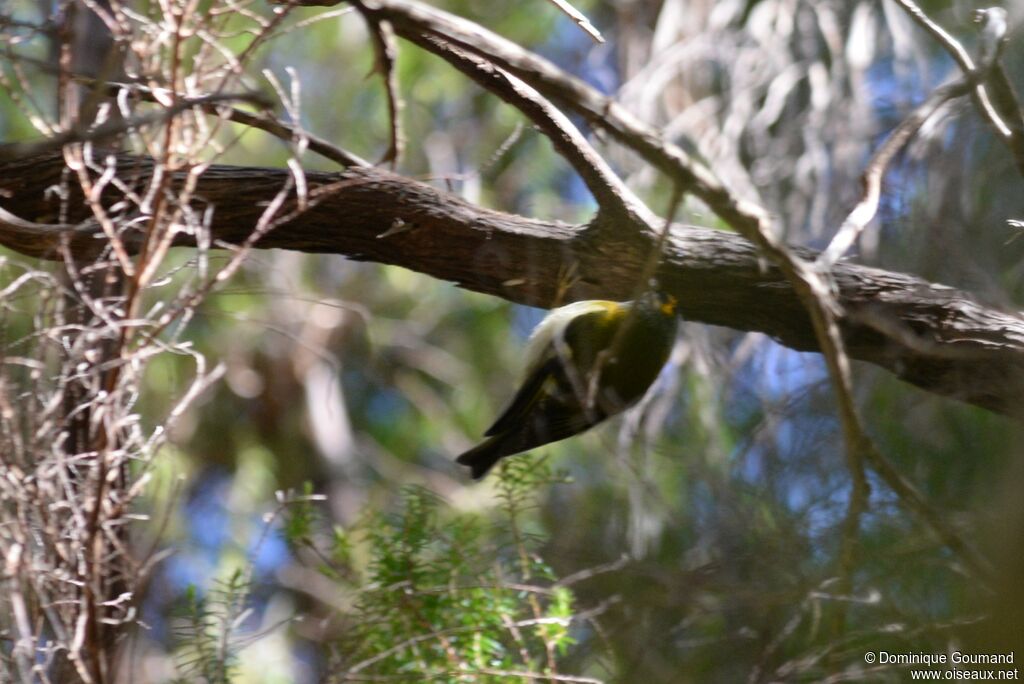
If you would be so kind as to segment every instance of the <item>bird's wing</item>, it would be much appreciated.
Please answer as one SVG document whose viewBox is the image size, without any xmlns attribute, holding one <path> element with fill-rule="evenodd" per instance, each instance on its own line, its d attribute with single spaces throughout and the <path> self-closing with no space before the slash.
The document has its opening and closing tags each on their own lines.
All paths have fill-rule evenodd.
<svg viewBox="0 0 1024 684">
<path fill-rule="evenodd" d="M 595 300 L 574 303 L 555 310 L 539 324 L 531 336 L 527 349 L 527 370 L 521 385 L 507 407 L 484 435 L 490 436 L 502 433 L 525 424 L 538 402 L 556 392 L 563 392 L 567 383 L 562 360 L 559 356 L 559 346 L 565 342 L 565 332 L 570 323 L 576 328 L 585 328 L 589 322 L 605 317 L 618 306 L 615 302 Z M 555 407 L 549 401 L 544 410 L 550 411 Z M 573 422 L 570 415 L 566 413 L 565 422 Z M 568 425 L 560 426 L 557 432 L 564 432 Z M 553 415 L 553 422 L 560 422 Z M 583 428 L 576 427 L 575 432 Z"/>
<path fill-rule="evenodd" d="M 616 302 L 601 300 L 589 300 L 572 303 L 558 308 L 550 312 L 537 326 L 531 334 L 526 347 L 523 377 L 524 381 L 532 375 L 536 369 L 545 364 L 547 360 L 555 356 L 556 352 L 555 343 L 556 339 L 564 339 L 564 334 L 568 324 L 578 317 L 594 314 L 605 314 L 619 306 Z"/>
<path fill-rule="evenodd" d="M 517 453 L 574 435 L 601 421 L 606 415 L 600 406 L 585 412 L 581 405 L 581 399 L 574 390 L 559 359 L 552 358 L 520 388 L 508 407 L 484 435 L 488 437 L 501 436 L 501 443 L 496 445 L 504 455 Z"/>
<path fill-rule="evenodd" d="M 503 457 L 519 453 L 578 434 L 600 420 L 600 416 L 589 416 L 574 406 L 548 398 L 537 393 L 517 424 L 512 428 L 489 435 L 484 441 L 459 456 L 457 462 L 471 467 L 473 479 L 480 479 Z"/>
<path fill-rule="evenodd" d="M 546 383 L 554 382 L 554 374 L 558 369 L 559 361 L 556 356 L 550 355 L 526 377 L 507 407 L 486 432 L 484 436 L 491 436 L 508 431 L 511 426 L 518 424 L 528 415 L 537 402 L 544 394 Z"/>
</svg>

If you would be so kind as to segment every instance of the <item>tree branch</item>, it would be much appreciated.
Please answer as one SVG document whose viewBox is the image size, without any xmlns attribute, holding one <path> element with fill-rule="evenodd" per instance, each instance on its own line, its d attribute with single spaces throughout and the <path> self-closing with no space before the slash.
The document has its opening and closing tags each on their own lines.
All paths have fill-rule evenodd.
<svg viewBox="0 0 1024 684">
<path fill-rule="evenodd" d="M 909 15 L 911 19 L 926 31 L 947 51 L 966 77 L 971 78 L 979 73 L 977 66 L 963 45 L 928 16 L 913 0 L 895 0 L 898 5 Z M 1024 140 L 1018 131 L 1008 125 L 990 97 L 984 83 L 980 80 L 974 84 L 972 96 L 976 106 L 984 119 L 992 128 L 995 133 L 1010 149 L 1019 172 L 1024 176 Z M 1005 87 L 1009 83 L 1005 79 L 1005 75 L 1000 68 L 999 73 L 1003 80 L 999 82 L 1000 94 L 1004 99 L 1004 106 L 1008 92 L 1012 93 L 1012 87 L 1007 91 Z M 1019 105 L 1014 107 L 1015 96 L 1010 95 L 1011 104 L 1007 111 L 1017 121 L 1020 117 Z M 993 63 L 981 65 L 981 72 L 984 76 L 997 65 L 997 60 L 993 58 Z"/>
<path fill-rule="evenodd" d="M 309 208 L 297 218 L 270 231 L 259 240 L 257 247 L 342 254 L 355 259 L 398 265 L 523 304 L 548 307 L 564 295 L 569 298 L 630 298 L 657 237 L 655 231 L 599 231 L 593 225 L 577 226 L 531 219 L 481 208 L 429 186 L 379 169 L 353 169 L 339 173 L 307 173 Z M 833 271 L 841 312 L 836 318 L 851 358 L 875 364 L 928 391 L 1019 418 L 1024 401 L 1024 317 L 985 306 L 966 293 L 906 275 L 840 262 Z M 734 233 L 675 225 L 658 276 L 664 287 L 680 298 L 682 314 L 690 320 L 763 333 L 796 350 L 818 351 L 814 328 L 799 296 L 777 267 L 766 265 L 756 246 Z M 0 243 L 31 256 L 58 260 L 61 235 L 70 235 L 68 248 L 76 259 L 89 259 L 108 243 L 87 220 L 89 212 L 69 184 L 66 225 L 52 220 L 61 214 L 60 199 L 46 188 L 62 185 L 63 156 L 51 153 L 0 165 Z M 213 240 L 238 245 L 248 240 L 269 198 L 273 198 L 292 176 L 288 170 L 212 165 L 198 180 L 195 197 L 216 208 L 211 228 Z M 118 175 L 132 184 L 146 183 L 153 163 L 146 158 L 117 155 Z M 111 185 L 100 200 L 108 208 L 121 199 Z M 130 233 L 122 236 L 127 250 L 134 249 L 138 240 Z M 568 271 L 577 276 L 567 290 L 559 275 Z M 793 249 L 800 258 L 814 259 L 813 251 Z M 23 219 L 15 226 L 2 219 L 11 214 Z M 176 244 L 187 244 L 190 236 L 179 235 Z"/>
<path fill-rule="evenodd" d="M 881 197 L 882 182 L 889 165 L 898 152 L 906 146 L 921 127 L 932 116 L 949 100 L 964 95 L 971 86 L 969 80 L 963 79 L 935 90 L 930 97 L 913 111 L 889 133 L 884 141 L 872 155 L 861 177 L 862 187 L 861 199 L 849 213 L 825 250 L 819 257 L 819 264 L 826 268 L 830 268 L 843 257 L 869 223 L 876 215 Z"/>
<path fill-rule="evenodd" d="M 575 170 L 591 193 L 608 223 L 630 222 L 652 227 L 656 225 L 657 219 L 641 200 L 630 190 L 567 117 L 531 87 L 518 78 L 501 70 L 485 60 L 435 37 L 427 35 L 415 38 L 412 42 L 439 56 L 487 90 L 511 105 L 529 119 L 549 139 L 556 150 Z"/>
</svg>

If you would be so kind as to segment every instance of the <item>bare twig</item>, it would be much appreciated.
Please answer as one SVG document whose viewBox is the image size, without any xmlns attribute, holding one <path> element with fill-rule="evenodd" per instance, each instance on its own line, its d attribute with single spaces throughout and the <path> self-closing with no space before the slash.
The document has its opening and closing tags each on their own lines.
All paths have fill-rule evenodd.
<svg viewBox="0 0 1024 684">
<path fill-rule="evenodd" d="M 976 68 L 973 60 L 962 44 L 935 22 L 912 0 L 895 0 L 901 7 L 913 20 L 933 37 L 950 55 L 959 66 L 965 76 L 970 76 L 975 72 Z M 982 112 L 1002 138 L 1006 138 L 1011 135 L 1011 131 L 994 108 L 983 85 L 979 83 L 975 85 L 974 92 L 977 102 Z"/>
<path fill-rule="evenodd" d="M 631 217 L 650 229 L 654 227 L 656 218 L 643 203 L 622 181 L 569 120 L 536 91 L 518 78 L 443 40 L 425 34 L 417 37 L 405 35 L 407 39 L 440 56 L 492 93 L 510 103 L 531 120 L 551 141 L 556 150 L 566 159 L 583 180 L 598 203 L 600 212 L 613 222 L 615 217 L 624 218 Z"/>
<path fill-rule="evenodd" d="M 545 673 L 489 668 L 481 668 L 476 670 L 479 674 L 530 680 L 528 681 L 541 680 L 555 682 L 565 682 L 569 684 L 604 684 L 603 680 L 582 676 L 566 675 L 543 672 Z"/>
<path fill-rule="evenodd" d="M 113 120 L 89 129 L 71 128 L 36 142 L 8 144 L 0 147 L 0 161 L 17 159 L 40 154 L 75 143 L 96 142 L 103 142 L 130 131 L 154 124 L 167 122 L 183 112 L 194 108 L 212 107 L 220 103 L 232 101 L 246 101 L 260 105 L 264 104 L 264 99 L 257 94 L 249 93 L 211 94 L 196 98 L 185 98 L 166 108 L 124 120 Z"/>
<path fill-rule="evenodd" d="M 264 131 L 285 142 L 293 143 L 301 135 L 310 150 L 344 167 L 371 167 L 371 163 L 350 152 L 306 131 L 270 115 L 266 110 L 268 104 L 264 98 L 261 102 L 261 112 L 257 114 L 223 104 L 198 104 L 200 108 L 211 114 L 224 117 L 230 121 Z M 166 101 L 169 91 L 161 88 L 152 88 L 139 84 L 119 82 L 105 82 L 112 95 L 123 89 L 136 94 L 146 101 L 158 103 Z M 93 79 L 79 77 L 84 83 L 93 83 Z M 178 97 L 185 97 L 182 93 Z"/>
<path fill-rule="evenodd" d="M 993 63 L 979 68 L 962 44 L 933 20 L 912 0 L 894 0 L 898 5 L 920 26 L 932 36 L 952 57 L 967 78 L 974 78 L 980 73 L 986 75 L 986 67 L 990 69 L 997 61 L 995 52 L 993 56 Z M 984 119 L 988 122 L 999 137 L 1009 148 L 1014 157 L 1019 172 L 1024 176 L 1024 136 L 1014 132 L 994 105 L 982 79 L 974 84 L 972 96 Z M 1012 105 L 1003 108 L 1016 113 L 1015 119 L 1021 118 L 1019 102 L 1014 110 Z M 1007 93 L 1006 89 L 1002 87 L 1001 92 L 1004 99 Z M 1010 98 L 1012 103 L 1016 98 Z"/>
<path fill-rule="evenodd" d="M 359 8 L 367 24 L 372 40 L 376 56 L 375 70 L 379 72 L 384 82 L 390 125 L 390 135 L 388 148 L 381 159 L 381 163 L 389 163 L 394 168 L 403 150 L 405 142 L 400 118 L 404 105 L 400 92 L 397 69 L 398 48 L 392 27 L 388 21 L 377 19 L 363 10 L 362 3 L 357 3 L 355 7 Z"/>
<path fill-rule="evenodd" d="M 218 107 L 210 111 L 222 112 L 226 111 L 228 119 L 234 122 L 262 130 L 284 141 L 292 141 L 298 132 L 297 128 L 265 114 L 255 115 L 236 108 L 230 108 Z M 308 145 L 308 149 L 344 167 L 370 167 L 371 163 L 350 152 L 308 132 L 304 132 Z"/>
<path fill-rule="evenodd" d="M 1012 132 L 1010 143 L 1020 167 L 1020 160 L 1024 155 L 1024 109 L 1002 63 L 1003 49 L 1007 40 L 1006 34 L 1008 30 L 1006 9 L 998 7 L 975 10 L 975 23 L 979 25 L 982 39 L 979 55 L 980 69 L 988 75 L 988 84 L 992 90 L 992 101 Z"/>
<path fill-rule="evenodd" d="M 293 142 L 300 133 L 299 128 L 270 116 L 264 111 L 259 114 L 254 114 L 224 105 L 207 105 L 204 109 L 209 113 L 227 117 L 228 121 L 258 129 L 287 142 Z M 324 139 L 302 129 L 301 133 L 311 151 L 344 167 L 356 166 L 369 167 L 371 163 Z M 147 98 L 156 101 L 154 92 L 145 87 L 128 84 L 112 83 L 111 86 L 132 88 Z"/>
<path fill-rule="evenodd" d="M 456 634 L 477 631 L 478 627 L 474 625 L 468 625 L 437 630 L 412 637 L 389 648 L 381 651 L 366 659 L 346 669 L 342 675 L 343 680 L 353 674 L 358 673 L 370 666 L 417 644 Z M 609 601 L 592 608 L 569 617 L 544 617 L 524 619 L 512 622 L 514 626 L 518 628 L 542 625 L 566 625 L 592 619 L 606 610 L 613 601 Z M 544 674 L 545 678 L 559 676 L 553 674 Z M 581 681 L 571 679 L 561 681 Z"/>
<path fill-rule="evenodd" d="M 886 171 L 893 158 L 910 140 L 926 121 L 951 99 L 962 96 L 971 90 L 968 80 L 961 80 L 938 89 L 922 104 L 912 112 L 891 132 L 873 154 L 862 175 L 862 194 L 861 199 L 844 221 L 828 246 L 818 257 L 817 262 L 822 269 L 829 269 L 843 257 L 863 230 L 876 214 L 881 196 L 881 184 Z"/>
<path fill-rule="evenodd" d="M 569 17 L 573 21 L 588 35 L 597 43 L 603 43 L 606 41 L 598 29 L 590 22 L 588 18 L 573 6 L 566 0 L 547 0 L 552 4 Z"/>
<path fill-rule="evenodd" d="M 572 574 L 559 579 L 554 585 L 556 587 L 564 587 L 571 586 L 584 581 L 601 574 L 619 571 L 631 562 L 632 558 L 624 554 L 614 561 L 609 562 L 601 565 L 584 569 Z"/>
</svg>

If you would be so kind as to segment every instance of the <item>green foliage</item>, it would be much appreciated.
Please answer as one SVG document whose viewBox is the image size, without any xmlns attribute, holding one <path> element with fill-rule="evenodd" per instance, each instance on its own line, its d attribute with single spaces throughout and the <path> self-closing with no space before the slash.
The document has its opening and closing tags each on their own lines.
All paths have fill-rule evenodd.
<svg viewBox="0 0 1024 684">
<path fill-rule="evenodd" d="M 288 515 L 283 516 L 282 535 L 293 549 L 312 544 L 317 517 L 313 501 L 313 484 L 307 481 L 303 485 L 303 496 L 289 502 Z"/>
<path fill-rule="evenodd" d="M 290 546 L 316 551 L 312 557 L 317 571 L 353 597 L 351 614 L 339 616 L 347 626 L 333 646 L 330 670 L 331 681 L 358 681 L 361 677 L 401 676 L 442 680 L 471 676 L 479 682 L 521 681 L 523 672 L 557 674 L 560 657 L 565 656 L 574 642 L 570 628 L 575 616 L 574 596 L 570 589 L 553 582 L 555 573 L 534 552 L 543 535 L 524 530 L 537 522 L 532 512 L 540 485 L 553 482 L 552 474 L 541 458 L 506 459 L 497 474 L 501 506 L 491 524 L 479 516 L 460 513 L 429 489 L 414 485 L 403 489 L 397 511 L 369 514 L 348 533 L 336 526 L 324 535 L 325 549 L 321 552 L 314 545 L 315 507 L 307 500 L 288 507 L 281 529 Z"/>
<path fill-rule="evenodd" d="M 237 570 L 219 584 L 202 596 L 193 584 L 186 591 L 173 631 L 175 642 L 175 661 L 179 676 L 174 680 L 174 684 L 228 684 L 233 681 L 237 671 L 237 651 L 240 646 L 237 629 L 246 616 L 250 583 L 245 572 Z"/>
</svg>

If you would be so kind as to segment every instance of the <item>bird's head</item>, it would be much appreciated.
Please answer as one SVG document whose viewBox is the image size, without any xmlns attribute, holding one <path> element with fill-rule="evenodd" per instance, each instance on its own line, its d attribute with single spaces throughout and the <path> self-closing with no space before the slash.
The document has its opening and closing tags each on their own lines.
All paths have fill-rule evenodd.
<svg viewBox="0 0 1024 684">
<path fill-rule="evenodd" d="M 677 314 L 678 301 L 674 295 L 658 290 L 652 290 L 641 296 L 638 302 L 641 308 L 653 312 L 659 312 L 666 316 L 673 316 Z"/>
</svg>

